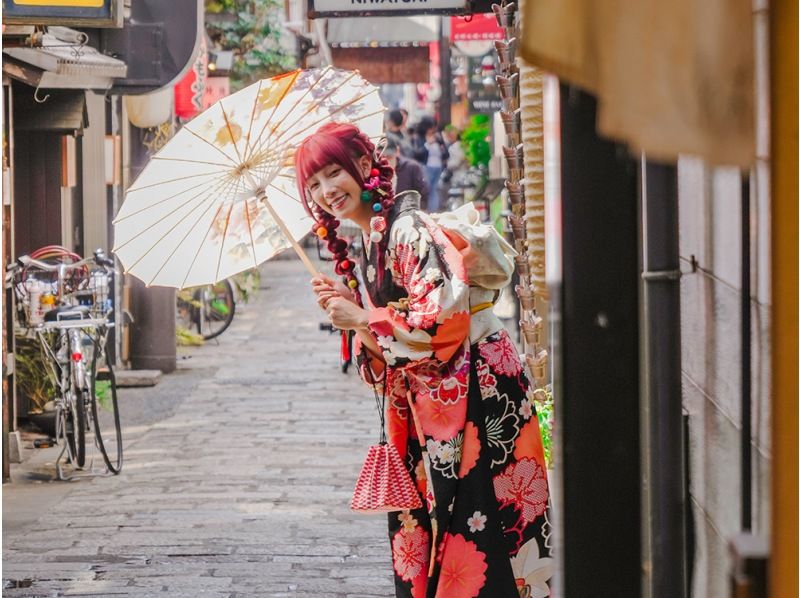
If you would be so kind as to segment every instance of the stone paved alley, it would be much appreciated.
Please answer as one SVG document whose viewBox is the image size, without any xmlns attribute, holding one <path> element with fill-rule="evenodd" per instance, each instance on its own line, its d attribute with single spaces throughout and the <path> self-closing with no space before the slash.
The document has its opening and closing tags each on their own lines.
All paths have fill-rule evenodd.
<svg viewBox="0 0 800 598">
<path fill-rule="evenodd" d="M 391 566 L 384 516 L 356 515 L 347 507 L 358 469 L 369 445 L 377 439 L 378 420 L 371 394 L 353 371 L 343 376 L 338 362 L 338 337 L 318 330 L 322 318 L 307 284 L 308 276 L 297 260 L 279 260 L 264 265 L 261 291 L 236 316 L 230 329 L 215 343 L 179 351 L 179 371 L 166 377 L 153 389 L 121 389 L 122 415 L 138 401 L 164 417 L 156 422 L 126 427 L 125 465 L 121 476 L 65 483 L 42 481 L 53 473 L 54 449 L 28 450 L 34 455 L 12 471 L 12 483 L 4 485 L 3 579 L 21 581 L 30 587 L 3 591 L 3 596 L 163 596 L 384 597 L 392 595 Z"/>
</svg>

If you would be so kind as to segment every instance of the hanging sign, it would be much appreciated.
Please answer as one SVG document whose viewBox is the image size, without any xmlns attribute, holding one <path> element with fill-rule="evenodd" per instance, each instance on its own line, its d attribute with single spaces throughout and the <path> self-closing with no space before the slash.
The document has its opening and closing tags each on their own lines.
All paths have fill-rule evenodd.
<svg viewBox="0 0 800 598">
<path fill-rule="evenodd" d="M 469 0 L 308 0 L 308 19 L 328 17 L 381 16 L 430 15 L 441 15 L 464 14 L 468 12 Z"/>
<path fill-rule="evenodd" d="M 496 18 L 494 14 L 486 14 L 481 13 L 472 15 L 468 20 L 462 17 L 451 17 L 450 22 L 450 42 L 505 40 L 505 36 L 504 31 L 498 26 Z"/>
<path fill-rule="evenodd" d="M 83 26 L 97 28 L 120 28 L 123 24 L 123 0 L 3 0 L 3 24 Z"/>
</svg>

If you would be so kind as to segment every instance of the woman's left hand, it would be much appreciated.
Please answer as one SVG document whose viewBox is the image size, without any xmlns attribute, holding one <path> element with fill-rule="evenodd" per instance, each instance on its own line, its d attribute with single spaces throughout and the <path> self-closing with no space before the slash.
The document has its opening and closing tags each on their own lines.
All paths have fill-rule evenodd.
<svg viewBox="0 0 800 598">
<path fill-rule="evenodd" d="M 331 322 L 334 327 L 341 330 L 354 330 L 367 328 L 368 322 L 367 311 L 343 297 L 339 296 L 328 299 L 326 308 Z"/>
</svg>

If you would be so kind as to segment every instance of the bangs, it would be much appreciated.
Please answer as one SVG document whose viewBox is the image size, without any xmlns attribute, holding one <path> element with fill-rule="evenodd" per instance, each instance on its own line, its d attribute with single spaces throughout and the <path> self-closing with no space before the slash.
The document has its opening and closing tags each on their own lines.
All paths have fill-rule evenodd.
<svg viewBox="0 0 800 598">
<path fill-rule="evenodd" d="M 355 163 L 356 158 L 348 149 L 345 141 L 338 136 L 326 131 L 320 131 L 305 139 L 296 151 L 294 159 L 297 185 L 301 196 L 308 201 L 306 190 L 306 183 L 309 178 L 330 164 L 337 164 L 343 168 L 359 183 L 364 181 Z"/>
</svg>

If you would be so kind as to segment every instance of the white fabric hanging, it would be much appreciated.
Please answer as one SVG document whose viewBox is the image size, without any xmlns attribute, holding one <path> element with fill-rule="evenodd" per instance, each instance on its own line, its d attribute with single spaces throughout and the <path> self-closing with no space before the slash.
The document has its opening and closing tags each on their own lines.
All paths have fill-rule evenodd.
<svg viewBox="0 0 800 598">
<path fill-rule="evenodd" d="M 755 155 L 754 55 L 752 4 L 748 0 L 529 0 L 525 4 L 521 54 L 527 60 L 596 95 L 599 101 L 598 128 L 605 136 L 627 142 L 635 149 L 645 151 L 651 158 L 674 161 L 679 154 L 695 154 L 714 164 L 751 165 Z"/>
</svg>

